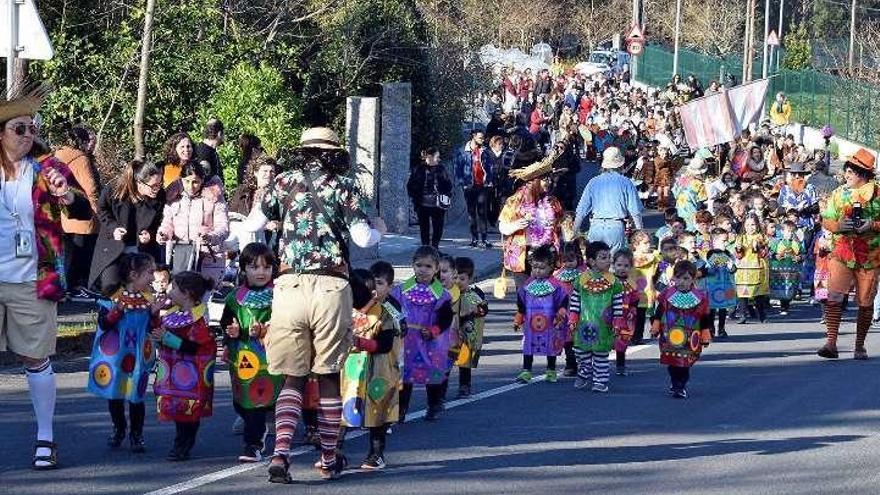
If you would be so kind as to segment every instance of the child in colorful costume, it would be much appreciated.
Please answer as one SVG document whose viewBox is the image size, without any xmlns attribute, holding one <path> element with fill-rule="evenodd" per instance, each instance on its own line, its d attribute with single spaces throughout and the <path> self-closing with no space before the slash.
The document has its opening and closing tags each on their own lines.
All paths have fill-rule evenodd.
<svg viewBox="0 0 880 495">
<path fill-rule="evenodd" d="M 616 335 L 615 328 L 622 328 L 625 324 L 622 319 L 623 286 L 609 270 L 611 263 L 610 247 L 601 241 L 590 242 L 587 248 L 587 262 L 589 269 L 583 273 L 574 285 L 570 299 L 569 312 L 569 322 L 574 330 L 574 347 L 578 362 L 578 373 L 574 387 L 582 390 L 592 383 L 592 391 L 602 393 L 609 392 L 608 383 L 610 376 L 608 356 L 613 346 Z"/>
<path fill-rule="evenodd" d="M 770 264 L 770 296 L 779 300 L 781 305 L 780 315 L 787 315 L 790 304 L 800 286 L 800 278 L 802 255 L 802 242 L 795 235 L 796 224 L 786 220 L 782 225 L 782 238 L 775 239 L 770 242 L 770 251 L 771 255 Z"/>
<path fill-rule="evenodd" d="M 149 331 L 156 322 L 158 311 L 150 290 L 155 265 L 151 256 L 147 254 L 130 254 L 122 257 L 118 264 L 119 277 L 125 284 L 108 300 L 98 299 L 98 323 L 89 368 L 88 391 L 99 397 L 107 399 L 114 430 L 108 440 L 108 447 L 119 448 L 126 434 L 125 402 L 129 403 L 130 429 L 130 447 L 133 452 L 140 453 L 145 451 L 143 433 L 145 414 L 144 398 L 155 360 L 154 342 L 149 338 Z"/>
<path fill-rule="evenodd" d="M 710 343 L 709 303 L 705 294 L 694 289 L 694 283 L 697 273 L 695 265 L 689 261 L 683 260 L 676 263 L 674 270 L 675 286 L 667 288 L 659 295 L 656 310 L 652 319 L 652 333 L 659 338 L 661 364 L 667 365 L 671 383 L 669 391 L 673 397 L 685 399 L 689 396 L 686 388 L 690 375 L 690 368 L 699 358 L 703 348 Z"/>
<path fill-rule="evenodd" d="M 736 287 L 734 277 L 736 270 L 736 264 L 734 256 L 726 249 L 728 232 L 722 228 L 716 227 L 712 231 L 713 248 L 706 253 L 704 278 L 707 296 L 709 301 L 710 315 L 712 323 L 712 337 L 716 335 L 721 338 L 728 336 L 725 327 L 728 311 L 736 307 L 737 303 Z"/>
<path fill-rule="evenodd" d="M 614 344 L 616 355 L 616 375 L 621 376 L 626 376 L 626 350 L 630 343 L 635 332 L 636 319 L 640 295 L 639 291 L 629 283 L 629 279 L 633 265 L 633 256 L 631 252 L 625 249 L 616 252 L 613 257 L 612 270 L 623 288 L 622 305 L 622 325 L 614 327 L 617 333 Z"/>
<path fill-rule="evenodd" d="M 160 421 L 175 421 L 177 431 L 172 448 L 167 457 L 168 461 L 183 461 L 188 459 L 195 442 L 201 419 L 212 416 L 216 346 L 213 332 L 209 329 L 206 317 L 206 309 L 202 299 L 205 293 L 213 287 L 213 281 L 196 272 L 185 271 L 175 274 L 169 296 L 174 305 L 161 320 L 161 325 L 153 330 L 152 336 L 159 341 L 159 360 L 154 388 Z"/>
<path fill-rule="evenodd" d="M 742 324 L 747 321 L 747 316 L 753 305 L 757 307 L 758 317 L 762 324 L 766 318 L 766 301 L 769 290 L 769 271 L 767 263 L 768 244 L 757 216 L 749 214 L 744 221 L 744 228 L 745 232 L 736 238 L 735 255 L 737 259 L 737 269 L 735 277 L 739 302 L 738 310 L 741 314 L 738 323 Z"/>
<path fill-rule="evenodd" d="M 654 277 L 662 257 L 659 252 L 653 249 L 650 235 L 644 231 L 636 231 L 630 240 L 633 247 L 633 269 L 629 279 L 640 296 L 636 312 L 634 333 L 632 342 L 635 346 L 641 344 L 644 337 L 644 329 L 647 321 L 648 311 L 653 309 L 656 293 L 654 285 Z"/>
<path fill-rule="evenodd" d="M 475 266 L 472 259 L 465 257 L 455 258 L 455 267 L 457 275 L 457 285 L 461 293 L 460 303 L 457 316 L 460 347 L 454 365 L 459 367 L 459 389 L 458 398 L 466 398 L 470 396 L 472 388 L 472 370 L 478 366 L 483 340 L 485 318 L 489 310 L 485 294 L 480 288 L 473 284 Z"/>
<path fill-rule="evenodd" d="M 554 273 L 553 277 L 560 282 L 567 294 L 571 293 L 572 286 L 575 281 L 585 269 L 582 263 L 581 247 L 579 242 L 575 241 L 563 243 L 561 250 L 560 257 L 562 266 Z M 563 372 L 563 376 L 576 376 L 577 364 L 573 349 L 573 336 L 567 328 L 563 348 L 565 355 L 565 368 Z"/>
<path fill-rule="evenodd" d="M 531 276 L 517 292 L 517 312 L 514 318 L 514 327 L 516 331 L 522 330 L 523 370 L 515 377 L 518 383 L 527 383 L 531 381 L 534 356 L 547 356 L 546 382 L 556 382 L 558 378 L 556 371 L 556 359 L 563 350 L 566 328 L 568 295 L 560 283 L 552 277 L 556 264 L 556 254 L 551 246 L 540 246 L 530 253 Z"/>
<path fill-rule="evenodd" d="M 276 400 L 283 384 L 283 376 L 270 374 L 267 369 L 268 363 L 263 342 L 271 315 L 273 295 L 272 278 L 276 263 L 275 254 L 263 243 L 250 243 L 242 251 L 238 258 L 244 274 L 244 283 L 228 294 L 219 326 L 225 331 L 234 408 L 244 422 L 243 438 L 244 442 L 243 451 L 239 458 L 239 462 L 258 462 L 262 460 L 263 440 L 266 429 L 266 416 L 274 410 Z"/>
<path fill-rule="evenodd" d="M 341 387 L 343 403 L 342 426 L 350 428 L 365 428 L 369 429 L 370 443 L 369 451 L 361 466 L 363 470 L 382 470 L 386 464 L 384 456 L 387 428 L 399 418 L 399 391 L 401 376 L 399 359 L 402 347 L 399 322 L 400 316 L 396 308 L 387 301 L 393 279 L 375 277 L 371 271 L 360 269 L 352 272 L 351 283 L 354 307 L 353 320 L 354 339 L 352 349 L 345 362 L 341 376 Z M 341 444 L 345 435 L 341 434 L 339 438 Z"/>
<path fill-rule="evenodd" d="M 413 266 L 415 275 L 394 288 L 391 294 L 402 306 L 407 323 L 407 329 L 404 339 L 404 357 L 403 386 L 400 396 L 400 418 L 405 417 L 412 391 L 413 385 L 425 385 L 428 397 L 427 420 L 436 420 L 443 408 L 443 391 L 448 372 L 452 364 L 449 353 L 452 342 L 450 331 L 454 316 L 451 304 L 451 297 L 436 277 L 439 267 L 439 254 L 434 247 L 422 246 L 416 250 L 413 256 Z"/>
</svg>

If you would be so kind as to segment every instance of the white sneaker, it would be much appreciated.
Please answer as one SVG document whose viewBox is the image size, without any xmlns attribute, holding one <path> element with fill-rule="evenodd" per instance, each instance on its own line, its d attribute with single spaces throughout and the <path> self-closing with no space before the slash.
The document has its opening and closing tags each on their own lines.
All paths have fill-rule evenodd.
<svg viewBox="0 0 880 495">
<path fill-rule="evenodd" d="M 243 419 L 239 416 L 237 416 L 232 427 L 232 431 L 234 435 L 243 435 L 245 424 Z"/>
<path fill-rule="evenodd" d="M 606 393 L 610 390 L 609 389 L 608 385 L 601 383 L 594 383 L 592 387 L 592 391 L 595 392 L 602 393 Z"/>
<path fill-rule="evenodd" d="M 577 389 L 582 389 L 586 388 L 589 384 L 589 381 L 579 376 L 577 376 L 574 383 L 574 388 Z"/>
</svg>

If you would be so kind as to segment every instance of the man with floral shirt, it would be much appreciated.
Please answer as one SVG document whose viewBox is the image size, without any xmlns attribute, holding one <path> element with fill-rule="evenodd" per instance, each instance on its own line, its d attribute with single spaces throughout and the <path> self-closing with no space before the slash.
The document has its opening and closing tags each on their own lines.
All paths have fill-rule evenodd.
<svg viewBox="0 0 880 495">
<path fill-rule="evenodd" d="M 290 448 L 295 428 L 300 418 L 306 379 L 311 374 L 317 375 L 319 383 L 318 422 L 322 456 L 319 470 L 324 479 L 337 478 L 345 464 L 336 448 L 340 427 L 342 407 L 340 392 L 339 371 L 351 344 L 352 295 L 348 279 L 348 241 L 364 248 L 375 245 L 386 230 L 382 219 L 369 220 L 366 214 L 367 205 L 351 172 L 349 153 L 340 147 L 337 135 L 328 128 L 310 128 L 303 133 L 300 148 L 296 149 L 263 200 L 259 223 L 279 222 L 280 238 L 279 252 L 281 276 L 275 281 L 272 315 L 265 341 L 269 373 L 286 375 L 285 381 L 276 403 L 276 445 L 269 469 L 270 482 L 286 483 L 291 479 L 288 473 Z"/>
<path fill-rule="evenodd" d="M 844 163 L 845 184 L 832 193 L 822 214 L 824 228 L 832 233 L 828 288 L 828 298 L 825 311 L 827 330 L 827 342 L 817 353 L 824 358 L 838 358 L 837 339 L 841 316 L 843 299 L 854 284 L 856 289 L 856 301 L 858 305 L 854 359 L 864 360 L 868 357 L 865 347 L 865 340 L 871 324 L 873 299 L 877 290 L 878 270 L 880 266 L 880 184 L 874 178 L 875 157 L 865 149 L 861 149 Z"/>
</svg>

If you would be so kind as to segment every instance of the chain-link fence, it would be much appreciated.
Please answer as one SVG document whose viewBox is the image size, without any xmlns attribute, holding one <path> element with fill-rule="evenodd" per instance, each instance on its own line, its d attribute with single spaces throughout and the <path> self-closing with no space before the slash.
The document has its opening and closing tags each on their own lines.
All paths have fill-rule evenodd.
<svg viewBox="0 0 880 495">
<path fill-rule="evenodd" d="M 850 80 L 812 70 L 794 71 L 782 69 L 770 72 L 777 77 L 772 77 L 767 99 L 770 104 L 777 92 L 782 91 L 788 96 L 793 108 L 792 121 L 815 127 L 830 124 L 839 136 L 877 149 L 880 145 L 880 126 L 873 122 L 873 110 L 880 110 L 880 87 L 863 82 Z M 712 57 L 682 48 L 679 53 L 679 73 L 684 77 L 691 74 L 696 75 L 706 88 L 711 80 L 724 81 L 726 74 L 733 74 L 739 83 L 742 76 L 742 58 L 733 56 L 725 58 Z M 637 80 L 656 87 L 663 87 L 671 79 L 673 63 L 673 52 L 659 45 L 648 45 L 638 62 Z M 753 79 L 761 78 L 761 60 L 757 59 L 753 65 Z"/>
</svg>

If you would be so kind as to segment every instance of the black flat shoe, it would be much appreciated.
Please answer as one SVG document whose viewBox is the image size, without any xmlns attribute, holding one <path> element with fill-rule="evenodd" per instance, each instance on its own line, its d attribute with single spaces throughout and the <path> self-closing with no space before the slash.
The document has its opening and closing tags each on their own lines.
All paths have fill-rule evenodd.
<svg viewBox="0 0 880 495">
<path fill-rule="evenodd" d="M 107 446 L 111 448 L 119 448 L 122 444 L 126 436 L 126 431 L 123 429 L 121 430 L 114 427 L 113 431 L 107 440 Z"/>
<path fill-rule="evenodd" d="M 142 434 L 136 434 L 132 433 L 130 436 L 130 448 L 133 453 L 145 453 L 145 443 L 144 438 Z"/>
<path fill-rule="evenodd" d="M 289 462 L 286 457 L 282 456 L 273 456 L 273 462 L 276 458 L 281 460 L 281 463 L 271 462 L 268 468 L 269 479 L 269 483 L 288 484 L 292 483 L 292 478 L 289 472 Z"/>
</svg>

